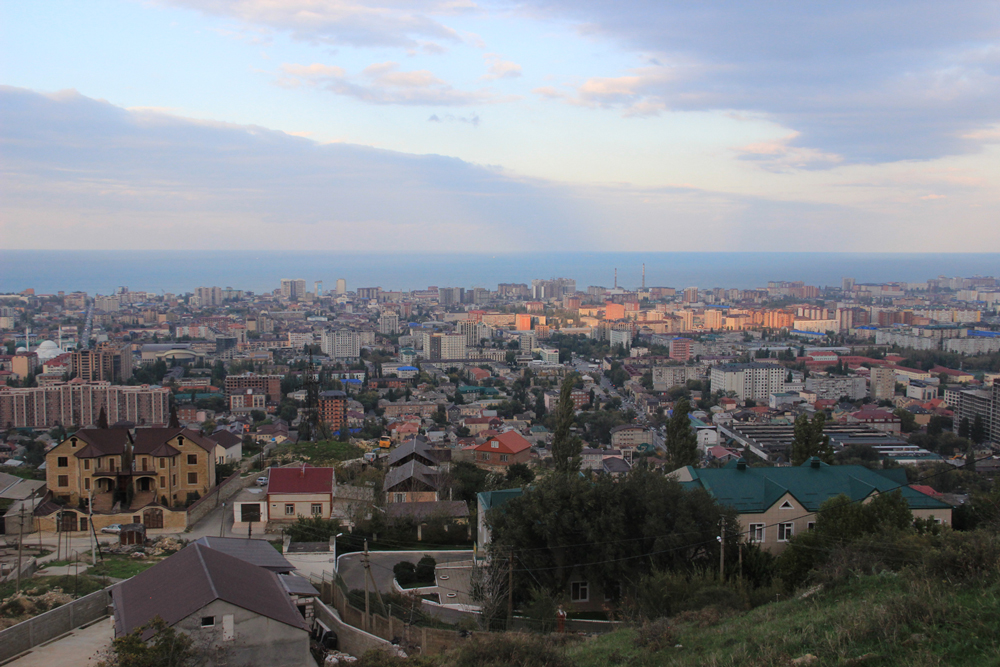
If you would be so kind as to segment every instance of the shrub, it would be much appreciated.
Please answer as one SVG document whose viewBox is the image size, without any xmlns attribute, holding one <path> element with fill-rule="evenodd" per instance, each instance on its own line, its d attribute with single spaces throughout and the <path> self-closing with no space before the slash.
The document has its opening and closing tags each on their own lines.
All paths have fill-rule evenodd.
<svg viewBox="0 0 1000 667">
<path fill-rule="evenodd" d="M 556 645 L 546 637 L 523 633 L 479 634 L 452 652 L 444 663 L 452 667 L 571 667 L 572 663 Z"/>
<path fill-rule="evenodd" d="M 407 586 L 417 581 L 416 567 L 411 561 L 399 561 L 393 568 L 394 575 L 398 583 L 402 586 Z"/>
<path fill-rule="evenodd" d="M 659 651 L 677 645 L 677 637 L 669 621 L 663 617 L 654 621 L 648 621 L 641 626 L 637 632 L 636 637 L 636 644 L 653 652 Z"/>
<path fill-rule="evenodd" d="M 946 535 L 941 546 L 926 553 L 924 561 L 924 568 L 929 576 L 955 583 L 972 583 L 984 584 L 994 579 L 1000 570 L 1000 536 L 986 531 L 978 530 L 970 532 L 951 532 Z"/>
<path fill-rule="evenodd" d="M 415 580 L 420 583 L 428 583 L 433 584 L 435 580 L 435 574 L 436 562 L 434 558 L 430 556 L 423 556 L 418 562 L 415 569 Z"/>
</svg>

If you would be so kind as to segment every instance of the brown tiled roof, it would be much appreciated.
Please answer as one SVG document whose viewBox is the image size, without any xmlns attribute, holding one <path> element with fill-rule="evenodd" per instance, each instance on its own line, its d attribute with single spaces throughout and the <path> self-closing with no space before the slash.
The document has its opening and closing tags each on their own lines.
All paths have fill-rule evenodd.
<svg viewBox="0 0 1000 667">
<path fill-rule="evenodd" d="M 387 503 L 387 515 L 392 519 L 405 517 L 422 520 L 432 517 L 453 518 L 469 518 L 469 510 L 467 504 L 462 501 L 426 501 L 424 502 Z"/>
<path fill-rule="evenodd" d="M 177 450 L 166 443 L 178 436 L 182 436 L 209 452 L 214 451 L 216 443 L 194 431 L 184 428 L 143 428 L 136 429 L 134 438 L 135 446 L 133 451 L 137 454 L 146 454 L 156 456 L 171 456 L 176 454 Z"/>
<path fill-rule="evenodd" d="M 223 429 L 212 434 L 209 438 L 226 449 L 242 443 L 242 439 L 238 436 L 227 430 Z"/>
<path fill-rule="evenodd" d="M 116 635 L 121 636 L 141 627 L 159 615 L 170 627 L 215 600 L 222 600 L 257 614 L 300 629 L 309 630 L 304 620 L 296 610 L 276 574 L 219 551 L 194 543 L 145 571 L 115 586 L 112 590 Z"/>
<path fill-rule="evenodd" d="M 79 458 L 91 458 L 110 455 L 120 455 L 125 453 L 130 436 L 128 430 L 116 429 L 83 428 L 75 432 L 69 439 L 76 438 L 87 444 L 74 455 Z"/>
</svg>

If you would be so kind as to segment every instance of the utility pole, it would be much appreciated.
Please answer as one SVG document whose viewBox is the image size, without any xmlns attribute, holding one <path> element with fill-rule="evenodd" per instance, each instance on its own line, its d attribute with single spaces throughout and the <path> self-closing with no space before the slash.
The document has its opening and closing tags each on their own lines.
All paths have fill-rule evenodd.
<svg viewBox="0 0 1000 667">
<path fill-rule="evenodd" d="M 88 492 L 88 502 L 89 524 L 88 537 L 91 547 L 92 565 L 97 566 L 96 555 L 96 535 L 93 526 L 93 518 L 92 501 L 93 491 L 91 488 Z"/>
<path fill-rule="evenodd" d="M 23 540 L 24 506 L 22 501 L 22 503 L 19 514 L 20 519 L 19 524 L 18 554 L 16 576 L 16 592 L 19 593 L 21 584 L 21 571 L 23 547 Z"/>
<path fill-rule="evenodd" d="M 363 565 L 366 571 L 365 582 L 365 615 L 364 630 L 368 633 L 370 624 L 370 610 L 369 587 L 369 568 L 370 568 L 368 552 L 368 543 L 366 538 L 364 541 L 364 546 Z"/>
<path fill-rule="evenodd" d="M 510 631 L 513 615 L 513 581 L 514 559 L 514 553 L 511 549 L 509 559 L 508 586 L 508 598 L 507 621 L 507 630 Z"/>
<path fill-rule="evenodd" d="M 725 552 L 725 527 L 724 520 L 719 524 L 721 525 L 720 542 L 720 580 L 724 580 Z"/>
<path fill-rule="evenodd" d="M 226 504 L 224 501 L 222 504 L 222 514 L 221 512 L 222 517 L 220 521 L 220 532 L 219 537 L 221 538 L 223 537 L 223 533 L 225 521 L 225 517 L 226 509 L 225 511 Z"/>
</svg>

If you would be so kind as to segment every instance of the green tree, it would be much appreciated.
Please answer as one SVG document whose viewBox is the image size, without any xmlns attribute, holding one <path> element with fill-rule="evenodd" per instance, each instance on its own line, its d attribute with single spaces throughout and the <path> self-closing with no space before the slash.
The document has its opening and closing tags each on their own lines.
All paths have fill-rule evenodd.
<svg viewBox="0 0 1000 667">
<path fill-rule="evenodd" d="M 296 521 L 285 529 L 293 542 L 324 542 L 341 532 L 339 521 L 318 516 L 309 517 L 299 516 Z"/>
<path fill-rule="evenodd" d="M 98 667 L 185 667 L 196 664 L 198 656 L 194 648 L 192 639 L 186 634 L 169 627 L 161 617 L 156 616 L 152 621 L 128 634 L 114 640 L 105 658 L 98 663 Z M 153 636 L 148 640 L 144 640 L 143 636 L 146 631 L 153 631 Z"/>
<path fill-rule="evenodd" d="M 791 446 L 791 459 L 792 465 L 801 465 L 814 456 L 819 457 L 823 462 L 831 464 L 835 461 L 832 447 L 829 441 L 829 437 L 823 433 L 825 422 L 825 414 L 818 412 L 811 421 L 805 414 L 799 415 L 795 422 L 793 440 Z"/>
<path fill-rule="evenodd" d="M 699 460 L 696 434 L 688 416 L 691 411 L 691 406 L 687 399 L 682 397 L 675 403 L 672 414 L 666 424 L 665 441 L 669 469 L 675 470 L 688 465 L 695 466 Z"/>
<path fill-rule="evenodd" d="M 917 427 L 914 414 L 902 408 L 897 408 L 893 413 L 901 420 L 901 430 L 906 433 L 910 433 L 916 431 Z"/>
<path fill-rule="evenodd" d="M 507 467 L 505 475 L 507 488 L 512 488 L 523 487 L 529 485 L 534 481 L 535 477 L 534 473 L 528 465 L 524 463 L 515 463 Z"/>
<path fill-rule="evenodd" d="M 986 429 L 984 421 L 981 415 L 977 414 L 974 418 L 969 434 L 969 437 L 974 444 L 979 445 L 986 441 L 987 437 Z"/>
<path fill-rule="evenodd" d="M 967 417 L 963 417 L 960 422 L 959 427 L 958 433 L 959 437 L 964 438 L 969 438 L 971 429 L 969 421 Z"/>
<path fill-rule="evenodd" d="M 553 436 L 552 455 L 556 470 L 562 472 L 574 472 L 579 470 L 582 445 L 580 439 L 571 432 L 575 419 L 575 408 L 572 396 L 576 378 L 575 374 L 571 374 L 564 379 L 561 389 L 559 401 L 555 411 L 555 428 Z"/>
<path fill-rule="evenodd" d="M 108 429 L 109 425 L 106 412 L 104 407 L 102 406 L 99 413 L 97 424 L 97 428 L 104 429 Z"/>
</svg>

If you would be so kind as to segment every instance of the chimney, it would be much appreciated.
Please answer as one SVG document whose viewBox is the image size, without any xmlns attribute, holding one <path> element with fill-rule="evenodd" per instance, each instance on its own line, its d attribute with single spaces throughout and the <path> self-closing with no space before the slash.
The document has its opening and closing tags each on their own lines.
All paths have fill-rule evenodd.
<svg viewBox="0 0 1000 667">
<path fill-rule="evenodd" d="M 747 464 L 744 458 L 738 458 L 736 466 L 738 471 L 745 471 L 747 467 Z"/>
<path fill-rule="evenodd" d="M 810 458 L 810 467 L 816 469 L 821 468 L 821 461 L 818 457 L 814 456 Z"/>
</svg>

